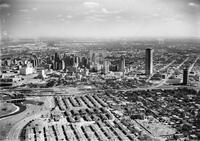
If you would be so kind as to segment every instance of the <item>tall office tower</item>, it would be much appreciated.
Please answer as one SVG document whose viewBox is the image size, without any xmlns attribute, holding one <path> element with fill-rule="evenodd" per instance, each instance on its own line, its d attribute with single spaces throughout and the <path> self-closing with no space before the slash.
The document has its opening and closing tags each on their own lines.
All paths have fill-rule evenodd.
<svg viewBox="0 0 200 141">
<path fill-rule="evenodd" d="M 81 66 L 82 67 L 87 67 L 88 65 L 88 61 L 86 57 L 82 57 Z"/>
<path fill-rule="evenodd" d="M 74 55 L 72 55 L 71 58 L 71 66 L 75 67 L 76 65 L 76 59 Z"/>
<path fill-rule="evenodd" d="M 73 57 L 75 58 L 75 67 L 78 67 L 79 65 L 79 60 L 80 60 L 78 56 Z"/>
<path fill-rule="evenodd" d="M 54 61 L 59 61 L 60 59 L 60 57 L 56 51 L 55 55 L 54 59 L 56 60 Z"/>
<path fill-rule="evenodd" d="M 50 60 L 54 60 L 54 56 L 52 56 L 51 55 Z"/>
<path fill-rule="evenodd" d="M 38 58 L 38 64 L 40 65 L 42 63 L 42 59 L 40 58 Z"/>
<path fill-rule="evenodd" d="M 93 52 L 91 60 L 92 64 L 96 64 L 96 54 L 94 53 Z"/>
<path fill-rule="evenodd" d="M 120 65 L 120 71 L 125 72 L 125 57 L 123 56 L 121 56 Z"/>
<path fill-rule="evenodd" d="M 37 58 L 34 58 L 34 64 L 35 66 L 33 67 L 37 67 L 38 63 L 37 62 Z"/>
<path fill-rule="evenodd" d="M 98 57 L 98 62 L 99 64 L 103 64 L 104 62 L 103 52 L 99 52 Z"/>
<path fill-rule="evenodd" d="M 29 61 L 31 62 L 33 67 L 35 67 L 36 66 L 35 61 L 33 58 L 32 60 Z"/>
<path fill-rule="evenodd" d="M 188 69 L 183 69 L 183 83 L 181 84 L 186 85 L 187 85 L 188 81 Z"/>
<path fill-rule="evenodd" d="M 64 57 L 65 65 L 66 66 L 70 66 L 71 64 L 71 57 L 70 56 L 66 56 Z"/>
<path fill-rule="evenodd" d="M 2 61 L 0 57 L 0 78 L 2 78 Z"/>
<path fill-rule="evenodd" d="M 55 61 L 55 68 L 53 69 L 58 70 L 59 66 L 59 62 L 57 61 Z"/>
<path fill-rule="evenodd" d="M 62 63 L 62 68 L 60 69 L 64 70 L 65 68 L 65 64 L 64 60 L 60 61 L 62 62 L 61 65 Z"/>
<path fill-rule="evenodd" d="M 56 69 L 56 65 L 54 60 L 52 60 L 52 69 L 55 70 Z"/>
<path fill-rule="evenodd" d="M 53 68 L 56 70 L 60 70 L 62 67 L 62 63 L 59 55 L 56 51 L 55 55 L 54 60 L 55 65 L 54 63 L 55 67 Z"/>
<path fill-rule="evenodd" d="M 110 62 L 108 60 L 104 60 L 104 64 L 103 73 L 106 74 L 109 72 L 109 68 Z"/>
<path fill-rule="evenodd" d="M 146 49 L 145 65 L 145 72 L 148 76 L 149 75 L 153 73 L 153 49 L 147 48 L 149 49 Z"/>
<path fill-rule="evenodd" d="M 59 59 L 58 64 L 57 70 L 62 70 L 63 66 L 63 64 L 61 63 L 63 63 L 61 59 L 60 61 Z"/>
</svg>

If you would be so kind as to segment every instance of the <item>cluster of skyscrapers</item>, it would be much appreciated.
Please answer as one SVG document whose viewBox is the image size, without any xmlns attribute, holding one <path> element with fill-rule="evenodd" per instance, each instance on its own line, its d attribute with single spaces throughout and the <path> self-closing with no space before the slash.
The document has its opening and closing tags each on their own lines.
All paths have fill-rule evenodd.
<svg viewBox="0 0 200 141">
<path fill-rule="evenodd" d="M 106 74 L 108 74 L 110 70 L 111 71 L 119 71 L 125 73 L 126 71 L 126 67 L 125 56 L 121 56 L 119 65 L 116 65 L 114 70 L 113 67 L 113 66 L 109 60 L 105 59 L 106 55 L 105 56 L 105 52 L 101 51 L 90 51 L 88 55 L 89 56 L 83 56 L 81 57 L 74 54 L 65 54 L 61 57 L 58 53 L 55 53 L 55 55 L 51 57 L 51 68 L 55 70 L 68 70 L 74 72 L 78 69 L 76 68 L 86 68 L 90 70 L 90 71 L 99 72 Z M 153 73 L 153 54 L 154 50 L 150 48 L 147 48 L 145 51 L 145 74 L 148 75 L 152 75 Z M 185 86 L 188 82 L 188 71 L 189 70 L 185 69 L 183 71 L 183 83 Z M 34 65 L 38 63 L 37 62 L 33 62 Z"/>
<path fill-rule="evenodd" d="M 51 57 L 50 62 L 51 66 L 50 67 L 51 69 L 58 70 L 75 69 L 79 67 L 82 68 L 87 68 L 93 71 L 99 72 L 100 71 L 106 74 L 110 71 L 111 62 L 110 61 L 105 59 L 105 52 L 101 51 L 90 51 L 89 54 L 89 56 L 85 57 L 87 56 L 80 57 L 74 54 L 65 54 L 61 57 L 58 53 L 55 53 L 55 55 Z M 149 75 L 153 73 L 153 50 L 148 48 L 147 50 L 146 48 L 145 65 L 145 74 L 148 75 Z M 121 56 L 120 60 L 120 64 L 117 66 L 115 71 L 119 71 L 124 72 L 126 71 L 125 60 L 125 56 Z"/>
<path fill-rule="evenodd" d="M 72 69 L 76 69 L 78 67 L 88 67 L 88 59 L 85 57 L 79 58 L 81 57 L 74 55 L 76 54 L 64 54 L 64 56 L 62 56 L 57 53 L 56 52 L 54 56 L 51 56 L 50 60 L 49 64 L 50 62 L 50 68 L 54 70 L 61 70 Z"/>
</svg>

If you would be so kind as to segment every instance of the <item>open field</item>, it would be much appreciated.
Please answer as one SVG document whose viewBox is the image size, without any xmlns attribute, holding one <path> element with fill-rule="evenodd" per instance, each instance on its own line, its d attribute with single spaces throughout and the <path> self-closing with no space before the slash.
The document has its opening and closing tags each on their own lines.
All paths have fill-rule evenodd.
<svg viewBox="0 0 200 141">
<path fill-rule="evenodd" d="M 17 111 L 17 108 L 14 104 L 10 103 L 2 103 L 0 106 L 0 117 L 6 115 L 7 115 L 15 111 L 16 109 Z"/>
</svg>

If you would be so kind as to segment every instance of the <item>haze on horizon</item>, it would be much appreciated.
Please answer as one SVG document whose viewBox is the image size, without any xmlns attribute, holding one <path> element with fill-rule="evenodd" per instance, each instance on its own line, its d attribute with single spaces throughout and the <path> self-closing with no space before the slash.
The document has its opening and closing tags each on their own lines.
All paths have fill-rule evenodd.
<svg viewBox="0 0 200 141">
<path fill-rule="evenodd" d="M 22 38 L 54 37 L 144 37 L 158 37 L 162 36 L 167 37 L 200 37 L 200 0 L 0 0 L 1 24 L 1 32 L 3 36 Z"/>
</svg>

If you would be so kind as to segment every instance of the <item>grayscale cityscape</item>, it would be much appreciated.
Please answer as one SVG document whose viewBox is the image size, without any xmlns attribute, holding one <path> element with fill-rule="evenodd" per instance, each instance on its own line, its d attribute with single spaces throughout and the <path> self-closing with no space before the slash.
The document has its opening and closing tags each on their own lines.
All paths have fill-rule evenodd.
<svg viewBox="0 0 200 141">
<path fill-rule="evenodd" d="M 0 0 L 0 141 L 200 141 L 200 0 L 195 0 Z"/>
</svg>

